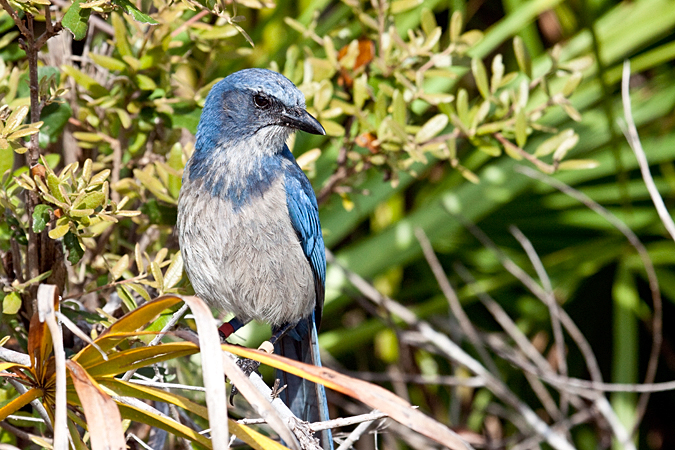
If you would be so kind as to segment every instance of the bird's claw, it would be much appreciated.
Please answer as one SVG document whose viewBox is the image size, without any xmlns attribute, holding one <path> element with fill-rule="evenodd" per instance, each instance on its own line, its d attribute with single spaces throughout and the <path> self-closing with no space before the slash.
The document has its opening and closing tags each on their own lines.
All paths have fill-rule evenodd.
<svg viewBox="0 0 675 450">
<path fill-rule="evenodd" d="M 254 372 L 259 374 L 258 369 L 260 365 L 260 362 L 246 358 L 238 358 L 236 361 L 237 366 L 245 373 L 248 378 Z M 230 405 L 234 406 L 233 403 L 234 396 L 239 392 L 236 386 L 232 385 L 231 393 L 230 398 Z"/>
</svg>

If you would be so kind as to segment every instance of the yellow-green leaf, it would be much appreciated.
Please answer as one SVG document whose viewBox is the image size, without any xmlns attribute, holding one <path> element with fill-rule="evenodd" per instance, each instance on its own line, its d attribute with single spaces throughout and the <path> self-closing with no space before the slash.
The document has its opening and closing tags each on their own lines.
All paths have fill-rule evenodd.
<svg viewBox="0 0 675 450">
<path fill-rule="evenodd" d="M 113 281 L 121 277 L 124 271 L 128 269 L 129 265 L 129 257 L 125 254 L 120 258 L 110 270 L 111 275 Z"/>
<path fill-rule="evenodd" d="M 561 162 L 558 167 L 559 170 L 573 170 L 592 169 L 597 168 L 600 164 L 597 160 L 584 159 L 580 159 L 578 160 L 569 160 Z"/>
<path fill-rule="evenodd" d="M 93 52 L 89 52 L 88 57 L 90 58 L 97 64 L 106 69 L 113 71 L 122 71 L 126 69 L 128 64 L 115 58 Z"/>
<path fill-rule="evenodd" d="M 442 113 L 438 114 L 427 121 L 417 133 L 415 137 L 415 142 L 420 143 L 426 142 L 431 139 L 437 135 L 448 125 L 449 119 L 447 115 Z"/>
<path fill-rule="evenodd" d="M 521 109 L 517 111 L 515 119 L 515 130 L 516 142 L 519 147 L 523 148 L 527 140 L 527 119 L 524 111 L 525 110 Z"/>
<path fill-rule="evenodd" d="M 471 67 L 474 78 L 478 89 L 481 95 L 486 99 L 490 96 L 490 92 L 489 87 L 486 69 L 481 59 L 479 58 L 473 58 L 471 62 Z"/>
<path fill-rule="evenodd" d="M 3 314 L 16 314 L 20 309 L 22 304 L 21 297 L 14 291 L 7 294 L 3 300 L 2 304 L 3 310 Z"/>
<path fill-rule="evenodd" d="M 7 135 L 13 131 L 20 126 L 27 115 L 29 110 L 28 106 L 23 105 L 16 108 L 10 115 L 5 122 L 3 133 Z"/>
<path fill-rule="evenodd" d="M 395 0 L 391 2 L 390 13 L 393 14 L 398 14 L 407 11 L 416 7 L 424 2 L 421 0 Z"/>
<path fill-rule="evenodd" d="M 66 235 L 70 228 L 68 224 L 63 225 L 59 226 L 51 230 L 50 230 L 48 234 L 50 238 L 55 239 L 61 238 L 62 237 Z"/>
<path fill-rule="evenodd" d="M 137 330 L 151 321 L 163 311 L 181 302 L 182 298 L 175 296 L 164 296 L 147 303 L 128 313 L 117 321 L 95 341 L 105 352 L 117 345 L 124 337 L 112 339 L 102 339 L 108 334 L 115 335 L 121 333 L 132 332 Z M 99 352 L 91 346 L 87 346 L 74 357 L 82 365 L 86 367 L 87 363 L 93 360 L 101 359 Z"/>
</svg>

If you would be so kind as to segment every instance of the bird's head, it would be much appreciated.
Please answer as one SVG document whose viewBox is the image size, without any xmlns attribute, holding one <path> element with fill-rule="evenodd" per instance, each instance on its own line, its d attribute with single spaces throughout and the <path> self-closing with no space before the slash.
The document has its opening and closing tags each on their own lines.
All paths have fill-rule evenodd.
<svg viewBox="0 0 675 450">
<path fill-rule="evenodd" d="M 277 148 L 279 152 L 289 135 L 296 130 L 300 130 L 315 134 L 325 135 L 325 131 L 319 122 L 305 110 L 305 97 L 292 82 L 281 74 L 265 69 L 245 69 L 232 74 L 214 85 L 206 99 L 197 132 L 197 147 L 212 149 L 222 147 L 225 143 L 228 147 L 255 139 L 272 151 Z"/>
</svg>

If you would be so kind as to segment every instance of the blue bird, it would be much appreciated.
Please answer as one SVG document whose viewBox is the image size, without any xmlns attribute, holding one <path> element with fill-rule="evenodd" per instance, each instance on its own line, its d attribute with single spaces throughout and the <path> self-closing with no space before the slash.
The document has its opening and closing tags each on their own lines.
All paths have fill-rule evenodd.
<svg viewBox="0 0 675 450">
<path fill-rule="evenodd" d="M 278 73 L 263 69 L 247 69 L 232 74 L 214 85 L 207 97 L 197 130 L 195 150 L 185 167 L 178 205 L 177 231 L 186 271 L 197 295 L 217 310 L 234 313 L 235 318 L 222 326 L 221 331 L 227 336 L 251 320 L 269 323 L 272 327 L 275 353 L 320 366 L 317 335 L 324 299 L 326 260 L 316 197 L 309 181 L 284 143 L 295 130 L 324 135 L 325 131 L 319 122 L 305 110 L 305 97 L 290 80 Z M 287 387 L 280 396 L 298 418 L 311 422 L 328 419 L 324 387 L 283 372 L 277 375 Z M 323 432 L 319 437 L 324 448 L 333 448 L 330 433 Z"/>
</svg>

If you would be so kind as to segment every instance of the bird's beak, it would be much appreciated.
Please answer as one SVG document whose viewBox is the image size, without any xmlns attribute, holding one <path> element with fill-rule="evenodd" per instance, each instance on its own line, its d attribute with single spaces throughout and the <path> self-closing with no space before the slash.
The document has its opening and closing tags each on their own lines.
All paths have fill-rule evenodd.
<svg viewBox="0 0 675 450">
<path fill-rule="evenodd" d="M 324 135 L 326 134 L 324 129 L 320 122 L 305 110 L 299 107 L 297 108 L 291 108 L 284 110 L 281 114 L 281 125 L 287 126 L 313 134 L 320 135 Z"/>
</svg>

